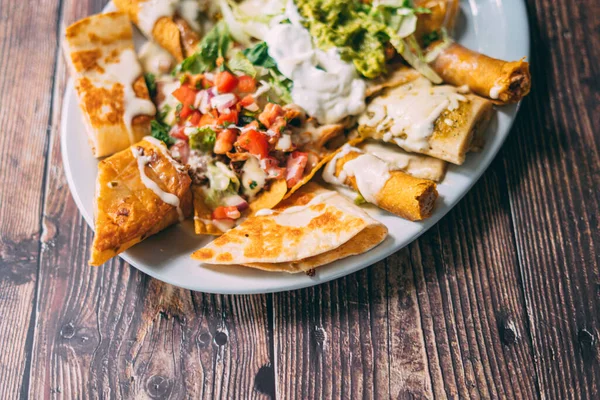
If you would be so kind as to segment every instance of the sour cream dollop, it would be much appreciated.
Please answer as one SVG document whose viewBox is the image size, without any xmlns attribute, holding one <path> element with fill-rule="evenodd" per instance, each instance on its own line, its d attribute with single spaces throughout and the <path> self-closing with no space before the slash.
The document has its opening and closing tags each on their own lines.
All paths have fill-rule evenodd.
<svg viewBox="0 0 600 400">
<path fill-rule="evenodd" d="M 279 71 L 286 77 L 293 81 L 292 100 L 309 114 L 323 124 L 335 123 L 350 115 L 357 115 L 363 112 L 365 108 L 365 95 L 366 85 L 364 80 L 360 79 L 353 65 L 342 60 L 336 48 L 332 48 L 325 52 L 316 47 L 308 30 L 302 26 L 298 20 L 298 12 L 293 2 L 289 1 L 287 5 L 286 13 L 289 17 L 291 24 L 278 24 L 271 27 L 265 38 L 269 49 L 269 55 L 276 61 Z"/>
</svg>

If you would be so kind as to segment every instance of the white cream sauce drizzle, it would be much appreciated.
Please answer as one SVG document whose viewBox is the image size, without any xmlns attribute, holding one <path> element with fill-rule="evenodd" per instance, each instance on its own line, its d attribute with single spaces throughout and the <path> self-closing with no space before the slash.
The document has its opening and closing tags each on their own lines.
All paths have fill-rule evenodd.
<svg viewBox="0 0 600 400">
<path fill-rule="evenodd" d="M 142 32 L 151 39 L 154 26 L 159 19 L 163 17 L 172 17 L 175 13 L 177 6 L 178 0 L 148 0 L 143 2 L 139 2 L 138 22 L 137 24 Z"/>
<path fill-rule="evenodd" d="M 155 115 L 156 109 L 152 101 L 146 99 L 138 98 L 133 89 L 133 84 L 139 77 L 143 73 L 134 50 L 132 49 L 126 49 L 121 52 L 118 63 L 107 64 L 105 67 L 106 72 L 110 76 L 124 87 L 124 112 L 123 119 L 129 135 L 130 144 L 136 143 L 132 128 L 132 119 L 138 115 Z"/>
<path fill-rule="evenodd" d="M 148 41 L 142 45 L 138 53 L 139 60 L 145 72 L 149 72 L 158 76 L 168 74 L 174 65 L 176 60 L 164 49 L 152 41 Z"/>
<path fill-rule="evenodd" d="M 150 157 L 143 155 L 143 151 L 136 146 L 132 146 L 131 150 L 134 157 L 137 161 L 138 168 L 140 173 L 140 177 L 144 185 L 153 192 L 164 202 L 176 208 L 180 221 L 184 221 L 184 216 L 180 206 L 180 199 L 176 195 L 164 191 L 151 179 L 146 175 L 145 168 L 150 161 Z"/>
<path fill-rule="evenodd" d="M 177 14 L 186 21 L 189 26 L 196 32 L 202 32 L 202 27 L 198 20 L 201 10 L 200 4 L 198 0 L 181 0 L 177 6 Z"/>
<path fill-rule="evenodd" d="M 348 177 L 355 177 L 358 190 L 366 201 L 373 204 L 377 204 L 377 195 L 385 185 L 390 178 L 390 165 L 383 160 L 371 154 L 366 154 L 361 150 L 346 144 L 342 148 L 326 166 L 323 172 L 322 176 L 325 181 L 331 184 L 341 186 L 348 186 L 345 182 Z M 335 176 L 337 160 L 351 152 L 361 153 L 361 155 L 345 163 L 339 175 Z"/>
<path fill-rule="evenodd" d="M 358 115 L 365 109 L 365 95 L 366 85 L 364 80 L 360 79 L 353 65 L 342 61 L 335 47 L 326 52 L 322 51 L 315 46 L 308 30 L 301 25 L 299 15 L 295 4 L 290 0 L 286 7 L 286 16 L 291 20 L 290 24 L 277 24 L 271 27 L 265 38 L 269 48 L 269 55 L 276 61 L 278 68 L 282 74 L 293 81 L 292 97 L 293 101 L 321 123 L 334 123 L 349 115 Z"/>
<path fill-rule="evenodd" d="M 502 84 L 496 83 L 490 90 L 489 96 L 490 98 L 495 100 L 499 98 L 499 96 L 500 92 L 503 88 Z"/>
<path fill-rule="evenodd" d="M 386 132 L 383 136 L 383 141 L 394 142 L 408 151 L 421 152 L 429 148 L 429 139 L 433 133 L 435 123 L 445 110 L 453 111 L 457 109 L 461 102 L 468 102 L 468 99 L 455 88 L 449 85 L 433 86 L 429 80 L 422 77 L 410 83 L 389 90 L 384 96 L 376 97 L 367 108 L 366 112 L 362 115 L 359 121 L 359 125 L 375 126 L 378 132 Z"/>
</svg>

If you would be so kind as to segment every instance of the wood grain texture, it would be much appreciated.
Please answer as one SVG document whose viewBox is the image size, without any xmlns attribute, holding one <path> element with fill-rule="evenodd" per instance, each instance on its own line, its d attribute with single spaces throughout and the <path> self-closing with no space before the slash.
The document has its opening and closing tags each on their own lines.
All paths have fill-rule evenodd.
<svg viewBox="0 0 600 400">
<path fill-rule="evenodd" d="M 1 124 L 0 145 L 0 317 L 0 349 L 0 398 L 15 398 L 27 384 L 32 334 L 31 315 L 34 308 L 41 235 L 40 216 L 44 196 L 43 187 L 46 158 L 49 115 L 53 106 L 52 99 L 53 74 L 55 66 L 58 9 L 56 1 L 24 2 L 0 0 L 0 120 Z"/>
<path fill-rule="evenodd" d="M 599 128 L 600 124 L 600 18 L 600 3 L 593 0 L 577 2 L 565 1 L 533 0 L 528 2 L 533 43 L 532 70 L 535 95 L 525 102 L 521 114 L 528 118 L 521 118 L 508 141 L 503 162 L 508 172 L 507 178 L 517 247 L 534 352 L 542 397 L 563 399 L 600 398 L 600 363 L 598 355 L 600 336 L 600 190 Z"/>
<path fill-rule="evenodd" d="M 31 398 L 254 398 L 267 398 L 272 391 L 264 382 L 273 382 L 273 372 L 271 368 L 266 296 L 216 296 L 182 290 L 150 278 L 117 259 L 99 268 L 89 268 L 87 262 L 92 233 L 78 212 L 67 187 L 60 159 L 59 131 L 60 109 L 56 108 L 53 114 L 45 204 L 42 223 L 46 233 L 43 238 L 39 274 L 39 291 L 34 319 L 36 323 L 31 351 L 32 355 L 28 394 Z M 63 16 L 66 25 L 80 17 L 100 11 L 105 1 L 88 2 L 67 0 L 63 5 Z M 61 103 L 66 81 L 65 63 L 59 58 L 55 100 Z M 262 386 L 255 385 L 258 374 Z"/>
<path fill-rule="evenodd" d="M 600 124 L 600 3 L 594 0 L 526 0 L 533 41 L 533 93 L 525 100 L 511 135 L 494 163 L 470 193 L 439 224 L 413 244 L 384 261 L 343 279 L 304 290 L 263 296 L 220 296 L 189 292 L 158 282 L 116 259 L 99 269 L 85 265 L 92 233 L 76 209 L 66 185 L 59 150 L 60 105 L 66 82 L 65 66 L 58 51 L 59 27 L 102 9 L 106 0 L 21 2 L 0 0 L 0 229 L 0 399 L 8 398 L 379 398 L 502 398 L 600 399 L 600 190 L 599 128 Z"/>
<path fill-rule="evenodd" d="M 512 233 L 508 200 L 499 201 L 503 187 L 496 171 L 503 168 L 497 161 L 492 169 L 458 207 L 435 228 L 409 247 L 366 270 L 328 284 L 288 294 L 274 295 L 275 315 L 274 332 L 278 394 L 283 398 L 538 398 L 532 346 L 527 333 L 527 321 L 521 289 L 516 251 Z"/>
</svg>

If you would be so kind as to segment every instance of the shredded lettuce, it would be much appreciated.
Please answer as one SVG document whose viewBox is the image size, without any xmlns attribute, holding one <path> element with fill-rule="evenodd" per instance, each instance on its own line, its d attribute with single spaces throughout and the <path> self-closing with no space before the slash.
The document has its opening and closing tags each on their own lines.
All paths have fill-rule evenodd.
<svg viewBox="0 0 600 400">
<path fill-rule="evenodd" d="M 197 74 L 214 70 L 217 66 L 217 60 L 221 57 L 225 58 L 232 43 L 231 36 L 227 24 L 221 21 L 212 28 L 204 37 L 198 46 L 198 50 L 195 53 L 184 60 L 177 66 L 174 72 L 176 74 L 182 72 L 188 72 L 192 74 Z"/>
<path fill-rule="evenodd" d="M 234 72 L 238 72 L 242 74 L 248 75 L 254 78 L 256 77 L 257 71 L 252 62 L 245 56 L 243 52 L 237 52 L 227 61 L 227 65 L 230 70 Z"/>
</svg>

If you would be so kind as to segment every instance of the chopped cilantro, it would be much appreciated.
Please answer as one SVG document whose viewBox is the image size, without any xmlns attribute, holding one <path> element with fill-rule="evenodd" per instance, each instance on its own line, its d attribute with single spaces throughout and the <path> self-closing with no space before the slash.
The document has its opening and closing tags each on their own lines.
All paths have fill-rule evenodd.
<svg viewBox="0 0 600 400">
<path fill-rule="evenodd" d="M 156 94 L 157 88 L 156 84 L 155 75 L 149 72 L 144 74 L 144 76 L 145 82 L 149 92 L 151 98 L 153 98 Z"/>
<path fill-rule="evenodd" d="M 157 120 L 151 120 L 151 136 L 155 138 L 164 142 L 168 146 L 174 144 L 174 140 L 169 134 L 169 127 L 162 123 Z"/>
<path fill-rule="evenodd" d="M 254 65 L 263 67 L 269 69 L 278 67 L 275 61 L 268 53 L 268 47 L 265 41 L 258 43 L 252 47 L 243 50 L 243 53 L 250 62 Z"/>
<path fill-rule="evenodd" d="M 249 188 L 252 190 L 256 188 L 258 184 L 257 183 L 256 181 L 252 180 L 249 185 Z"/>
<path fill-rule="evenodd" d="M 213 149 L 216 139 L 216 133 L 209 127 L 205 126 L 199 128 L 193 133 L 189 137 L 189 143 L 191 148 L 196 150 L 209 151 Z"/>
</svg>

